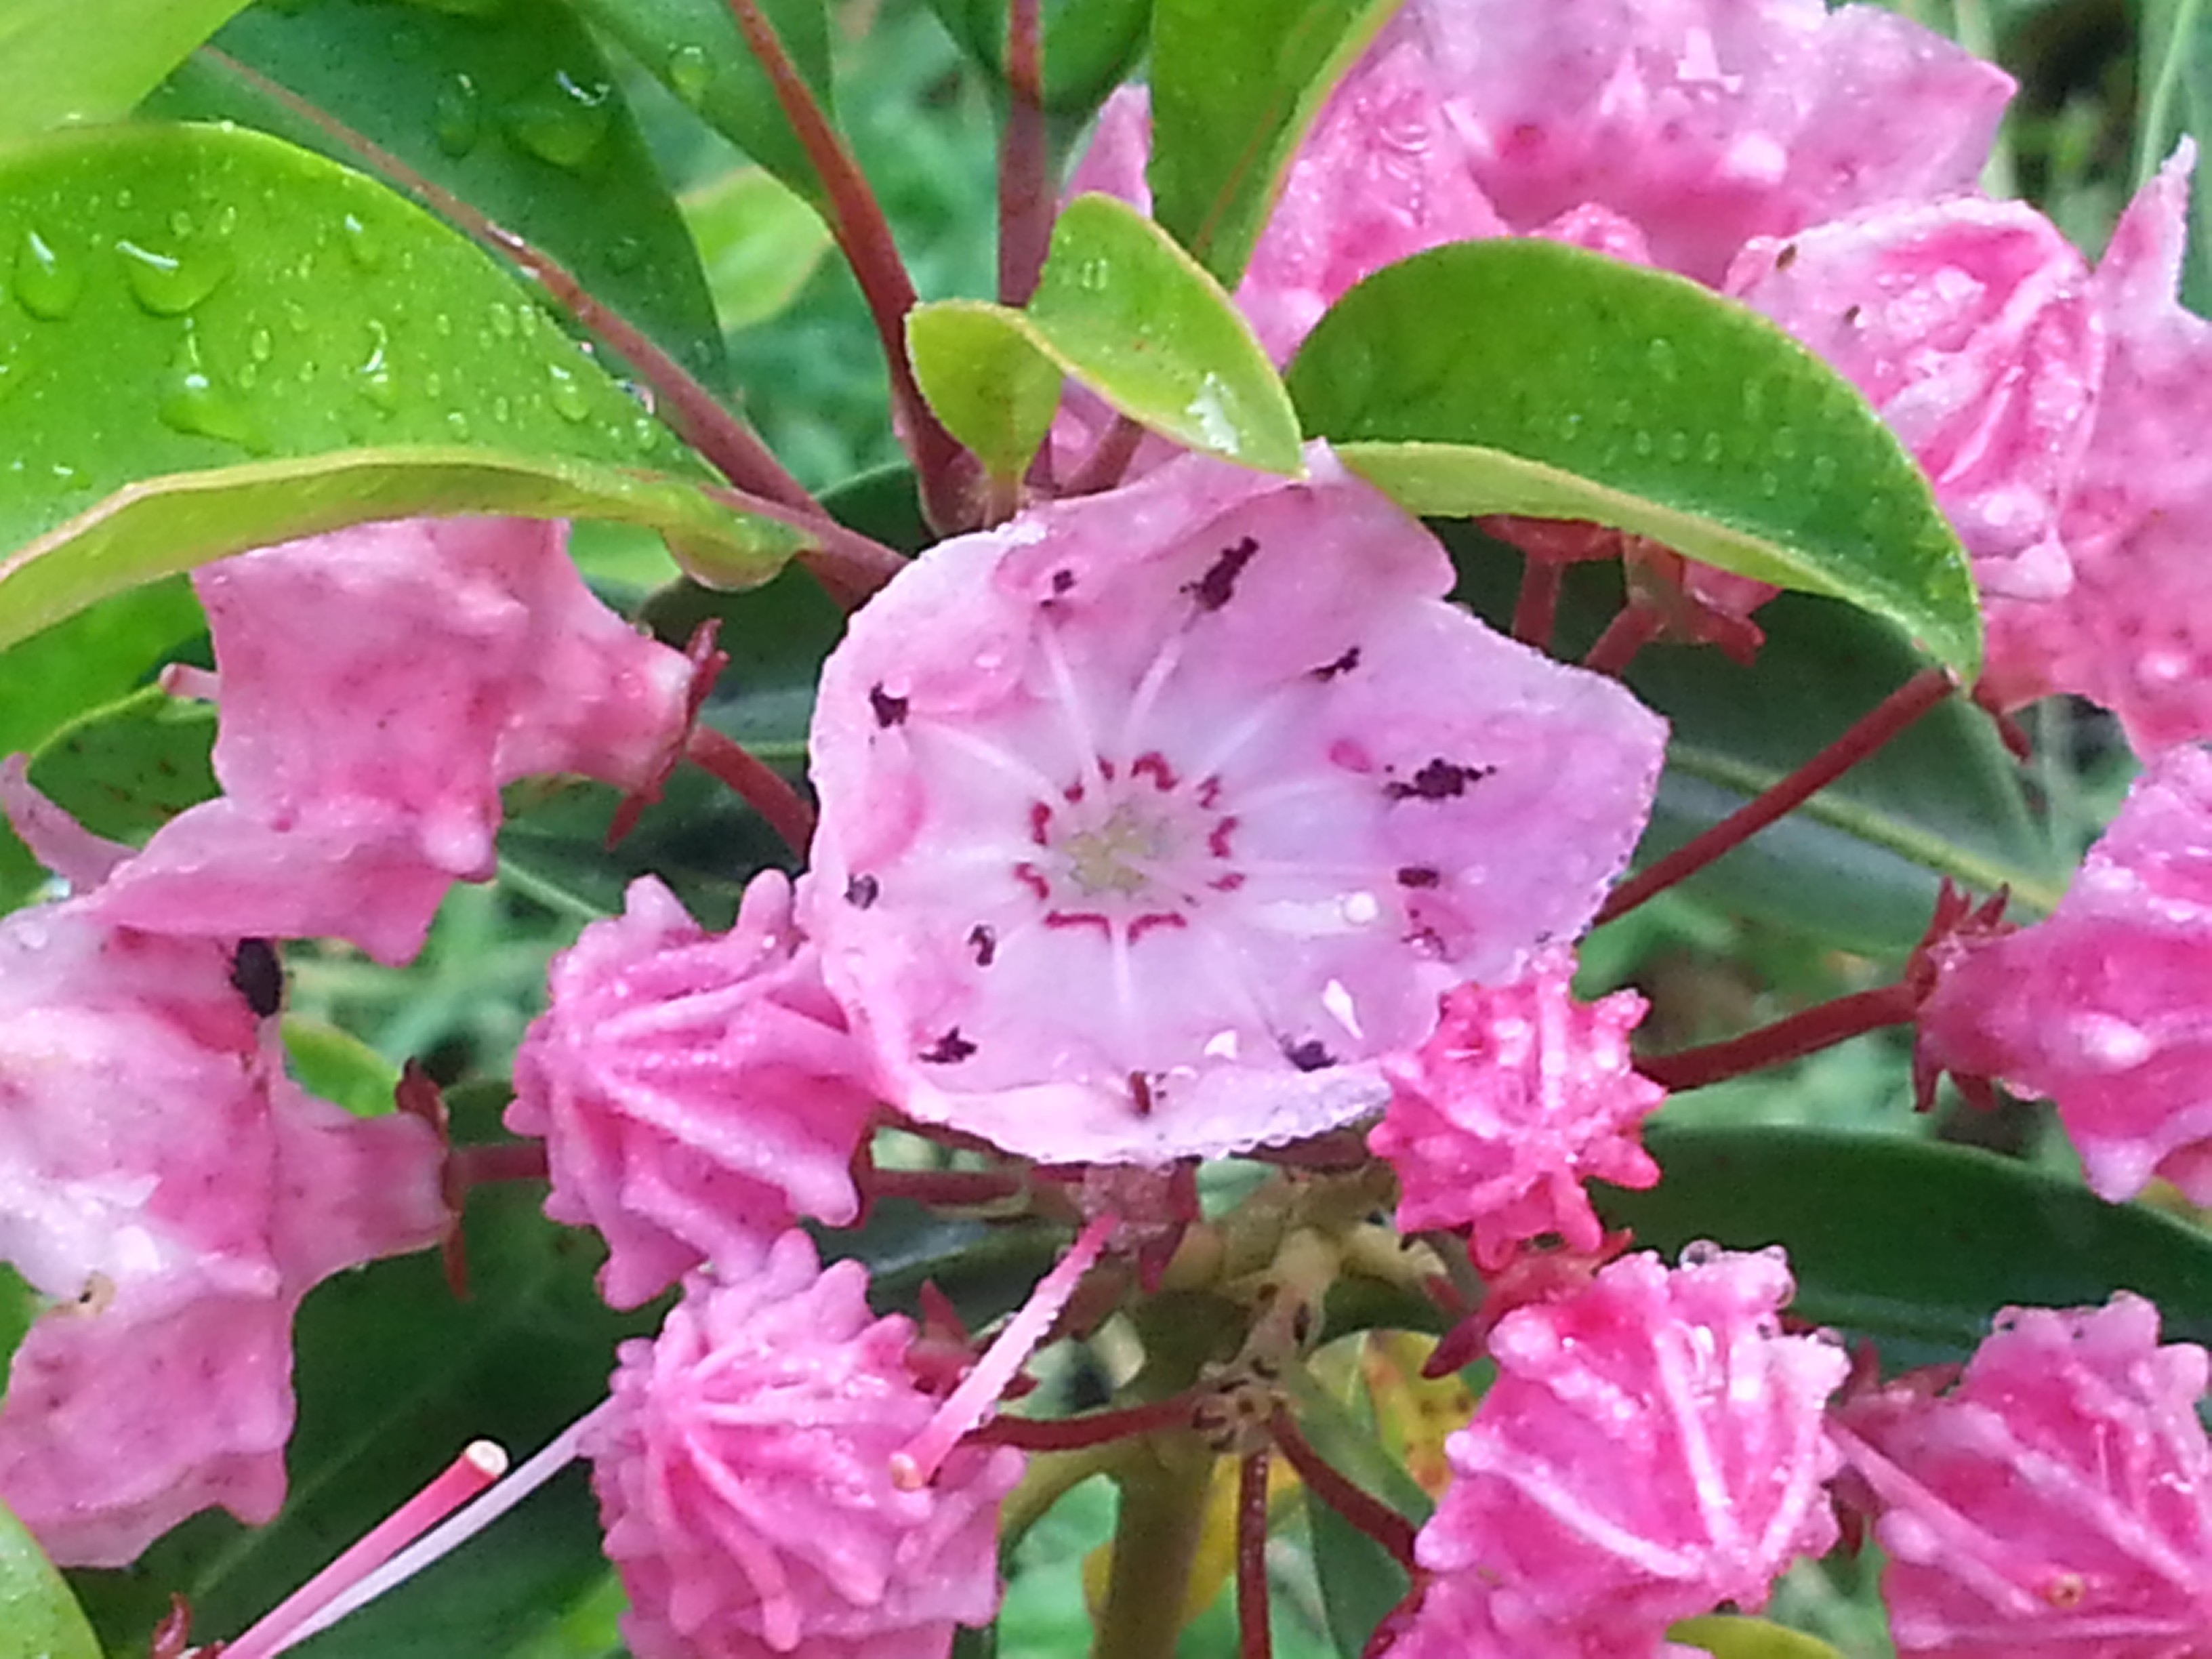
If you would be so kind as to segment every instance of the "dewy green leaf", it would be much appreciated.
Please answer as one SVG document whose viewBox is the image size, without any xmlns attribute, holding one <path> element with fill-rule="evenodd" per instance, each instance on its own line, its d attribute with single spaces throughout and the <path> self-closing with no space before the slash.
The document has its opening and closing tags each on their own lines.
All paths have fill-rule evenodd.
<svg viewBox="0 0 2212 1659">
<path fill-rule="evenodd" d="M 2166 1341 L 2212 1340 L 2212 1237 L 2144 1206 L 2106 1204 L 2079 1184 L 1983 1152 L 1905 1138 L 1793 1128 L 1670 1130 L 1660 1123 L 1646 1131 L 1646 1144 L 1663 1171 L 1657 1186 L 1638 1194 L 1601 1188 L 1595 1206 L 1607 1225 L 1633 1228 L 1636 1245 L 1674 1257 L 1686 1244 L 1705 1238 L 1737 1250 L 1784 1245 L 1797 1285 L 1792 1315 L 1876 1340 L 1885 1370 L 1963 1358 L 1988 1334 L 1991 1317 L 2007 1304 L 2071 1307 L 2100 1304 L 2124 1287 L 2158 1304 Z"/>
<path fill-rule="evenodd" d="M 1026 330 L 1040 349 L 1121 413 L 1176 443 L 1264 471 L 1297 477 L 1303 471 L 1297 419 L 1280 381 L 1245 321 L 1219 285 L 1152 222 L 1126 204 L 1108 197 L 1085 194 L 1069 204 L 1056 224 L 1039 284 L 1026 312 L 997 313 Z"/>
<path fill-rule="evenodd" d="M 66 123 L 106 121 L 124 117 L 186 56 L 242 8 L 246 0 L 9 0 L 0 10 L 0 140 L 24 136 Z"/>
<path fill-rule="evenodd" d="M 1127 74 L 1144 51 L 1153 0 L 1048 0 L 1042 7 L 1043 106 L 1050 113 L 1076 120 L 1087 116 Z M 992 76 L 1002 76 L 1008 7 L 1006 0 L 929 0 L 930 5 L 956 41 Z"/>
<path fill-rule="evenodd" d="M 1152 27 L 1151 88 L 1152 155 L 1148 175 L 1156 216 L 1227 288 L 1236 285 L 1273 206 L 1284 173 L 1330 90 L 1396 9 L 1399 0 L 1155 0 Z"/>
<path fill-rule="evenodd" d="M 678 202 L 698 250 L 719 323 L 731 333 L 769 321 L 791 307 L 832 244 L 827 227 L 805 200 L 763 168 L 742 166 L 683 196 Z"/>
<path fill-rule="evenodd" d="M 70 1589 L 20 1522 L 0 1505 L 0 1659 L 101 1659 L 101 1650 Z"/>
<path fill-rule="evenodd" d="M 805 150 L 785 118 L 769 77 L 746 47 L 724 0 L 573 0 L 578 9 L 711 126 L 811 202 L 822 202 L 822 187 Z M 760 7 L 817 102 L 827 112 L 832 106 L 829 25 L 823 0 L 760 0 Z"/>
<path fill-rule="evenodd" d="M 933 411 L 956 439 L 975 453 L 988 475 L 1003 479 L 1019 476 L 1049 429 L 1060 396 L 1060 368 L 1022 326 L 1018 314 L 980 301 L 947 301 L 921 305 L 907 318 L 907 338 L 915 376 Z"/>
<path fill-rule="evenodd" d="M 278 141 L 244 131 L 137 126 L 65 133 L 0 153 L 0 264 L 11 282 L 0 320 L 0 441 L 9 459 L 1 489 L 0 646 L 16 641 L 106 594 L 247 547 L 370 518 L 477 512 L 613 518 L 644 523 L 680 540 L 730 580 L 764 578 L 804 539 L 777 522 L 733 514 L 713 500 L 711 475 L 548 319 L 528 295 L 469 243 L 380 185 Z"/>
<path fill-rule="evenodd" d="M 1686 280 L 1538 240 L 1504 240 L 1443 246 L 1380 271 L 1346 295 L 1311 332 L 1286 377 L 1309 434 L 1330 439 L 1347 463 L 1413 511 L 1445 517 L 1498 513 L 1592 521 L 1652 537 L 1692 558 L 1767 582 L 1843 598 L 1900 626 L 1966 678 L 1978 672 L 1979 611 L 1965 556 L 1911 458 L 1857 392 L 1835 372 L 1763 319 Z"/>
<path fill-rule="evenodd" d="M 696 251 L 597 41 L 566 7 L 508 3 L 466 15 L 416 8 L 397 16 L 385 6 L 320 3 L 295 8 L 255 6 L 235 20 L 149 101 L 143 112 L 167 119 L 232 120 L 271 132 L 356 167 L 364 165 L 334 137 L 278 101 L 288 92 L 561 262 L 602 302 L 641 330 L 693 374 L 712 386 L 726 381 L 720 335 Z"/>
</svg>

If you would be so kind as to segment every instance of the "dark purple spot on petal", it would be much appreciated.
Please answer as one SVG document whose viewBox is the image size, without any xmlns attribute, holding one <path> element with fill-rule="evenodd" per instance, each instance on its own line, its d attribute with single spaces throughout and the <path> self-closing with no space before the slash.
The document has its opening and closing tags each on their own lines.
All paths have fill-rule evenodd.
<svg viewBox="0 0 2212 1659">
<path fill-rule="evenodd" d="M 1055 595 L 1065 595 L 1075 586 L 1077 580 L 1075 574 L 1072 569 L 1063 568 L 1055 571 L 1051 577 L 1052 592 Z"/>
<path fill-rule="evenodd" d="M 859 909 L 867 909 L 877 901 L 880 892 L 880 883 L 872 875 L 858 874 L 849 879 L 844 892 L 846 902 Z"/>
<path fill-rule="evenodd" d="M 931 1047 L 921 1053 L 919 1059 L 926 1064 L 955 1064 L 964 1060 L 976 1053 L 976 1045 L 964 1037 L 957 1025 L 945 1031 Z"/>
<path fill-rule="evenodd" d="M 1395 877 L 1400 884 L 1410 888 L 1432 888 L 1440 884 L 1441 873 L 1434 867 L 1418 866 L 1399 867 Z"/>
<path fill-rule="evenodd" d="M 1384 785 L 1385 793 L 1392 800 L 1413 799 L 1437 801 L 1462 796 L 1469 786 L 1492 775 L 1496 768 L 1462 765 L 1438 757 L 1429 761 L 1415 773 L 1411 781 L 1391 781 Z"/>
<path fill-rule="evenodd" d="M 1285 1042 L 1283 1047 L 1284 1056 L 1299 1071 L 1309 1073 L 1328 1067 L 1339 1063 L 1320 1040 L 1310 1038 L 1296 1043 Z"/>
<path fill-rule="evenodd" d="M 284 983 L 283 969 L 272 944 L 264 938 L 242 938 L 234 953 L 228 979 L 257 1018 L 266 1018 L 276 1014 L 283 1006 Z"/>
<path fill-rule="evenodd" d="M 1247 536 L 1232 546 L 1224 549 L 1202 578 L 1195 582 L 1185 585 L 1183 591 L 1193 596 L 1201 611 L 1218 611 L 1231 599 L 1237 578 L 1260 550 L 1256 539 Z"/>
<path fill-rule="evenodd" d="M 994 960 L 997 946 L 997 936 L 994 929 L 988 924 L 980 923 L 973 927 L 966 939 L 977 967 L 990 967 Z"/>
<path fill-rule="evenodd" d="M 903 723 L 908 712 L 908 699 L 890 695 L 881 684 L 877 684 L 869 692 L 870 703 L 878 726 L 886 729 Z"/>
<path fill-rule="evenodd" d="M 1155 1103 L 1152 1085 L 1146 1074 L 1141 1071 L 1131 1071 L 1128 1075 L 1128 1082 L 1136 1114 L 1140 1117 L 1149 1117 Z"/>
<path fill-rule="evenodd" d="M 1846 308 L 1841 315 L 1841 320 L 1845 326 L 1856 327 L 1859 324 L 1863 313 L 1863 308 L 1861 305 L 1855 303 Z"/>
<path fill-rule="evenodd" d="M 1776 254 L 1773 263 L 1773 270 L 1778 272 L 1787 270 L 1796 262 L 1800 251 L 1798 246 L 1794 240 L 1784 244 Z"/>
<path fill-rule="evenodd" d="M 1356 645 L 1348 648 L 1336 659 L 1311 671 L 1311 677 L 1325 684 L 1356 668 L 1361 660 L 1361 648 Z"/>
</svg>

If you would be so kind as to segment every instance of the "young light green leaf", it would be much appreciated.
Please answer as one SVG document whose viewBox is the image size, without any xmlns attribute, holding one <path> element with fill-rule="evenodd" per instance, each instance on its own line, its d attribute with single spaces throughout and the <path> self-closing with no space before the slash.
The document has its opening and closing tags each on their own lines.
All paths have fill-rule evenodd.
<svg viewBox="0 0 2212 1659">
<path fill-rule="evenodd" d="M 1156 216 L 1224 284 L 1234 288 L 1273 209 L 1283 174 L 1329 92 L 1395 11 L 1401 0 L 1243 0 L 1229 6 L 1214 0 L 1155 0 L 1152 26 L 1151 91 L 1152 155 L 1148 174 Z"/>
<path fill-rule="evenodd" d="M 1242 316 L 1217 283 L 1153 222 L 1124 204 L 1103 195 L 1085 195 L 1069 204 L 1055 226 L 1040 283 L 1025 313 L 1000 314 L 1022 320 L 1039 349 L 1121 413 L 1181 445 L 1265 471 L 1296 477 L 1303 471 L 1297 418 L 1279 379 Z"/>
<path fill-rule="evenodd" d="M 1835 1648 L 1810 1636 L 1763 1620 L 1730 1615 L 1711 1615 L 1679 1622 L 1667 1632 L 1669 1641 L 1703 1650 L 1717 1659 L 1844 1659 Z"/>
<path fill-rule="evenodd" d="M 0 436 L 12 458 L 0 497 L 1 645 L 25 636 L 103 595 L 240 549 L 368 518 L 483 512 L 631 519 L 679 538 L 732 580 L 763 578 L 804 538 L 778 524 L 732 514 L 713 499 L 711 475 L 543 314 L 531 296 L 465 240 L 378 185 L 276 140 L 244 131 L 145 125 L 55 134 L 0 157 L 0 254 L 16 302 L 0 312 Z"/>
<path fill-rule="evenodd" d="M 141 113 L 165 119 L 230 120 L 273 133 L 356 167 L 365 165 L 343 135 L 368 143 L 562 264 L 602 303 L 635 325 L 694 375 L 718 387 L 727 380 L 721 338 L 696 251 L 597 40 L 568 8 L 503 3 L 483 9 L 418 8 L 398 20 L 383 9 L 349 4 L 251 7 L 149 100 Z M 321 125 L 286 104 L 287 96 L 313 106 Z"/>
<path fill-rule="evenodd" d="M 1049 0 L 1042 7 L 1043 106 L 1049 113 L 1075 120 L 1088 116 L 1128 73 L 1144 51 L 1153 0 Z M 932 9 L 959 46 L 993 76 L 1002 76 L 1008 7 L 1006 0 L 928 0 Z"/>
<path fill-rule="evenodd" d="M 975 453 L 989 475 L 1000 480 L 1018 477 L 1050 428 L 1062 380 L 1060 368 L 1024 325 L 1020 313 L 980 301 L 947 301 L 920 305 L 907 318 L 908 346 L 917 381 L 937 416 L 958 441 Z"/>
<path fill-rule="evenodd" d="M 0 12 L 0 140 L 28 135 L 67 123 L 110 121 L 125 116 L 195 48 L 244 7 L 247 0 L 11 0 Z"/>
<path fill-rule="evenodd" d="M 101 1659 L 101 1650 L 69 1587 L 26 1529 L 3 1506 L 0 1506 L 0 1659 Z"/>
<path fill-rule="evenodd" d="M 1965 555 L 1910 456 L 1859 394 L 1838 374 L 1763 319 L 1686 280 L 1540 240 L 1504 240 L 1446 246 L 1384 269 L 1346 295 L 1310 333 L 1286 377 L 1308 432 L 1334 442 L 1346 462 L 1414 512 L 1448 517 L 1497 513 L 1591 521 L 1650 536 L 1698 561 L 1771 583 L 1843 598 L 1904 628 L 1940 660 L 1971 679 L 1980 661 L 1980 616 Z"/>
<path fill-rule="evenodd" d="M 742 166 L 681 197 L 678 203 L 696 246 L 720 327 L 732 332 L 768 322 L 792 305 L 831 245 L 828 228 L 804 199 L 763 168 Z"/>
</svg>

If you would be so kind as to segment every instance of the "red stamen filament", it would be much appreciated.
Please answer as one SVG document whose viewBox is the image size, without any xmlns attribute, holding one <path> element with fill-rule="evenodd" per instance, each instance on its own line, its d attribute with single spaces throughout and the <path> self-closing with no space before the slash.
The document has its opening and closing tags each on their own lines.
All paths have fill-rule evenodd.
<svg viewBox="0 0 2212 1659">
<path fill-rule="evenodd" d="M 686 742 L 685 757 L 714 776 L 755 810 L 796 856 L 805 858 L 816 823 L 814 810 L 783 777 L 733 740 L 704 724 L 694 726 Z"/>
<path fill-rule="evenodd" d="M 1549 652 L 1554 631 L 1557 609 L 1562 588 L 1565 567 L 1559 562 L 1529 556 L 1525 560 L 1523 575 L 1512 620 L 1513 637 L 1543 651 Z"/>
<path fill-rule="evenodd" d="M 1351 1524 L 1378 1542 L 1410 1573 L 1415 1571 L 1415 1528 L 1404 1517 L 1351 1481 L 1324 1460 L 1305 1439 L 1288 1412 L 1278 1407 L 1270 1423 L 1273 1441 L 1310 1489 Z"/>
<path fill-rule="evenodd" d="M 1853 994 L 1806 1009 L 1738 1037 L 1659 1056 L 1639 1057 L 1635 1068 L 1670 1091 L 1686 1091 L 1794 1060 L 1884 1027 L 1913 1021 L 1925 992 L 1918 987 L 1902 982 L 1873 990 Z"/>
<path fill-rule="evenodd" d="M 969 1437 L 981 1443 L 1010 1445 L 1026 1451 L 1049 1452 L 1080 1449 L 1154 1432 L 1190 1427 L 1197 1397 L 1187 1391 L 1155 1402 L 1057 1419 L 1000 1416 L 978 1428 Z"/>
</svg>

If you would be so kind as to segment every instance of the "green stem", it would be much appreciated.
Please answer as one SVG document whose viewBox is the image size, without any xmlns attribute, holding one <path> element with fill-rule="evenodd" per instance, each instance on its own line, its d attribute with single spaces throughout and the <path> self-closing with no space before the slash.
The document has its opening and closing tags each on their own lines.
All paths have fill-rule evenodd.
<svg viewBox="0 0 2212 1659">
<path fill-rule="evenodd" d="M 1142 1442 L 1118 1472 L 1120 1500 L 1107 1594 L 1097 1619 L 1092 1659 L 1172 1659 L 1182 1626 L 1191 1566 L 1204 1528 L 1213 1456 L 1194 1434 L 1181 1433 Z"/>
</svg>

